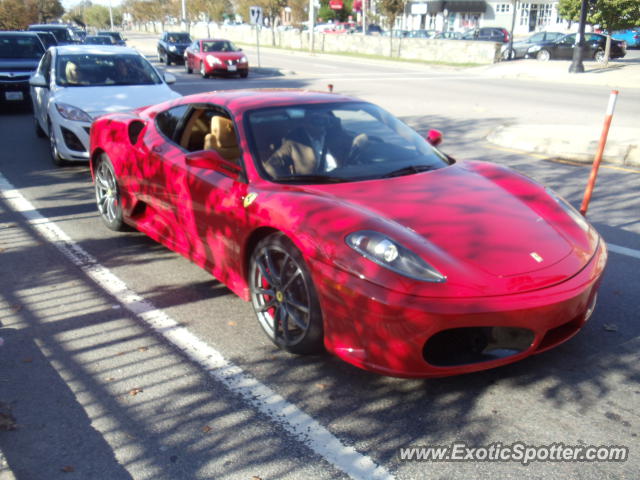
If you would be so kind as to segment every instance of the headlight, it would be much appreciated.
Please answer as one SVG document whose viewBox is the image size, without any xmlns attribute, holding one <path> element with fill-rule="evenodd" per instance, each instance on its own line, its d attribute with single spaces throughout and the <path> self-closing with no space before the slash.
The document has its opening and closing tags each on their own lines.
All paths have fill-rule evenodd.
<svg viewBox="0 0 640 480">
<path fill-rule="evenodd" d="M 546 191 L 558 204 L 578 225 L 583 231 L 588 232 L 590 229 L 590 225 L 585 219 L 572 205 L 559 195 L 551 189 L 547 187 Z"/>
<path fill-rule="evenodd" d="M 377 264 L 406 277 L 427 282 L 445 282 L 447 278 L 413 252 L 395 242 L 385 235 L 375 231 L 359 231 L 348 235 L 345 240 L 347 244 L 363 256 Z"/>
<path fill-rule="evenodd" d="M 172 45 L 170 46 L 169 47 L 169 51 L 174 52 L 177 50 L 176 46 Z"/>
<path fill-rule="evenodd" d="M 207 63 L 211 66 L 212 66 L 215 64 L 222 64 L 222 62 L 216 57 L 212 55 L 207 55 L 206 58 Z"/>
<path fill-rule="evenodd" d="M 56 103 L 55 105 L 58 112 L 62 117 L 68 120 L 92 123 L 92 117 L 88 114 L 82 110 L 73 106 L 63 103 Z"/>
<path fill-rule="evenodd" d="M 248 60 L 246 56 L 244 56 L 239 59 L 240 64 L 241 63 L 248 63 Z"/>
<path fill-rule="evenodd" d="M 534 45 L 530 47 L 527 52 L 530 53 L 534 53 L 538 51 L 542 48 L 540 45 Z"/>
</svg>

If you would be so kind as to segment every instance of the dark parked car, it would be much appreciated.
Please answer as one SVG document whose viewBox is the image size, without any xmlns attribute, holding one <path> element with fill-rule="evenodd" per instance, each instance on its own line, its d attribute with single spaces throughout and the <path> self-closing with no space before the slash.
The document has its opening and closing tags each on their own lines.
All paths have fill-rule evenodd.
<svg viewBox="0 0 640 480">
<path fill-rule="evenodd" d="M 43 43 L 45 50 L 52 46 L 54 46 L 58 45 L 57 39 L 53 33 L 44 31 L 34 31 L 32 32 L 37 34 L 41 42 Z"/>
<path fill-rule="evenodd" d="M 437 39 L 441 39 L 458 40 L 462 38 L 462 33 L 453 31 L 449 31 L 445 32 L 440 32 L 436 34 L 433 38 Z"/>
<path fill-rule="evenodd" d="M 120 33 L 121 32 L 107 31 L 98 31 L 97 34 L 99 36 L 108 36 L 112 38 L 114 40 L 114 44 L 117 45 L 122 46 L 126 46 L 126 44 L 125 40 Z"/>
<path fill-rule="evenodd" d="M 159 60 L 169 66 L 173 62 L 177 64 L 184 62 L 184 51 L 192 42 L 192 41 L 188 33 L 182 32 L 164 32 L 158 43 L 157 48 Z"/>
<path fill-rule="evenodd" d="M 61 24 L 35 24 L 28 27 L 28 31 L 45 31 L 53 33 L 59 45 L 80 44 L 81 40 L 70 26 Z"/>
<path fill-rule="evenodd" d="M 30 105 L 29 86 L 29 78 L 36 69 L 45 49 L 37 34 L 30 32 L 0 32 L 0 104 L 17 104 Z"/>
<path fill-rule="evenodd" d="M 509 33 L 506 29 L 499 27 L 482 27 L 469 30 L 463 33 L 462 38 L 464 40 L 470 40 L 489 41 L 501 43 L 506 43 L 510 40 Z"/>
<path fill-rule="evenodd" d="M 562 36 L 556 41 L 542 42 L 530 47 L 527 52 L 527 57 L 534 57 L 541 61 L 547 61 L 551 59 L 571 59 L 573 55 L 574 46 L 576 42 L 576 33 Z M 585 33 L 585 45 L 583 54 L 583 58 L 588 59 L 593 59 L 599 62 L 604 61 L 605 57 L 606 36 L 595 33 Z M 626 43 L 622 41 L 611 39 L 610 58 L 623 58 L 626 54 Z"/>
<path fill-rule="evenodd" d="M 102 35 L 94 35 L 90 36 L 86 36 L 83 43 L 93 45 L 115 45 L 115 41 L 112 36 Z"/>
<path fill-rule="evenodd" d="M 547 42 L 552 42 L 560 38 L 565 34 L 557 32 L 548 32 L 544 31 L 542 32 L 538 32 L 523 40 L 513 42 L 511 51 L 509 55 L 509 46 L 506 44 L 502 47 L 501 56 L 503 60 L 512 59 L 524 58 L 527 54 L 528 49 L 535 44 Z"/>
</svg>

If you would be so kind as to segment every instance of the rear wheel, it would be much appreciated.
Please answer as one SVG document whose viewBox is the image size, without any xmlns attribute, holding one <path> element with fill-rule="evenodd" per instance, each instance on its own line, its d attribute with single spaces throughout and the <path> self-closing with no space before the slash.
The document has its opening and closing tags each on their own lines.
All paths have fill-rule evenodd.
<svg viewBox="0 0 640 480">
<path fill-rule="evenodd" d="M 188 59 L 185 59 L 184 65 L 185 67 L 185 71 L 188 75 L 189 74 L 193 73 L 193 70 L 190 65 L 188 61 Z"/>
<path fill-rule="evenodd" d="M 505 61 L 514 59 L 515 57 L 515 53 L 513 49 L 510 49 L 508 48 L 504 50 L 501 55 L 501 60 Z"/>
<path fill-rule="evenodd" d="M 307 266 L 300 252 L 291 241 L 283 233 L 273 233 L 259 242 L 251 257 L 249 275 L 252 305 L 262 328 L 272 341 L 279 347 L 292 353 L 301 354 L 312 354 L 323 350 L 323 332 L 322 315 L 316 292 Z"/>
<path fill-rule="evenodd" d="M 599 47 L 594 54 L 594 60 L 599 63 L 604 63 L 605 59 L 605 51 Z"/>
<path fill-rule="evenodd" d="M 95 193 L 97 206 L 102 222 L 110 229 L 116 231 L 121 231 L 127 229 L 123 221 L 123 213 L 121 205 L 120 192 L 113 167 L 108 156 L 102 153 L 96 165 L 95 174 Z"/>
<path fill-rule="evenodd" d="M 536 55 L 536 59 L 540 61 L 549 61 L 551 56 L 549 51 L 545 49 L 541 49 Z"/>
</svg>

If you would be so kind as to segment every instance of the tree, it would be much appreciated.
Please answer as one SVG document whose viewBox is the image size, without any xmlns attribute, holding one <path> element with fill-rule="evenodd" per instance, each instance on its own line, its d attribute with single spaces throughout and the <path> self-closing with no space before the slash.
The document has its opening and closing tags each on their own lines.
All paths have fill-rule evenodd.
<svg viewBox="0 0 640 480">
<path fill-rule="evenodd" d="M 378 4 L 381 11 L 387 18 L 389 22 L 389 26 L 390 34 L 389 36 L 390 40 L 390 56 L 394 55 L 393 54 L 393 29 L 395 25 L 396 19 L 399 16 L 404 12 L 405 5 L 404 0 L 380 0 Z"/>
<path fill-rule="evenodd" d="M 17 30 L 26 29 L 30 24 L 39 23 L 45 23 L 59 18 L 64 14 L 64 9 L 59 0 L 0 0 L 0 29 L 5 30 Z"/>
<path fill-rule="evenodd" d="M 222 21 L 225 17 L 227 15 L 231 14 L 233 10 L 230 0 L 219 0 L 215 1 L 207 0 L 189 0 L 188 5 L 190 16 L 192 20 L 197 20 L 200 13 L 205 14 L 209 20 L 216 21 Z"/>
<path fill-rule="evenodd" d="M 598 25 L 604 30 L 610 32 L 630 28 L 640 24 L 640 1 L 636 0 L 597 0 L 595 5 L 591 4 L 589 10 L 587 17 L 587 23 L 594 25 Z M 579 21 L 581 4 L 581 0 L 560 0 L 558 7 L 559 15 L 566 19 L 573 21 Z"/>
</svg>

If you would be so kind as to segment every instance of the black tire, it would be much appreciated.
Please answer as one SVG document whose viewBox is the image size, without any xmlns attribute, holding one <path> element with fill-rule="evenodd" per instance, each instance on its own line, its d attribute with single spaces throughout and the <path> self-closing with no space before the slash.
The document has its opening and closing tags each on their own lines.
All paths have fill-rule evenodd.
<svg viewBox="0 0 640 480">
<path fill-rule="evenodd" d="M 171 64 L 171 62 L 170 57 L 168 51 L 165 55 L 165 62 L 164 62 L 166 66 L 170 66 Z"/>
<path fill-rule="evenodd" d="M 121 200 L 120 191 L 112 164 L 108 156 L 102 153 L 96 163 L 94 185 L 97 209 L 104 224 L 110 229 L 116 231 L 128 230 L 123 220 L 123 213 L 121 205 Z"/>
<path fill-rule="evenodd" d="M 512 49 L 507 48 L 503 51 L 501 55 L 501 59 L 502 61 L 506 61 L 515 59 L 515 51 Z"/>
<path fill-rule="evenodd" d="M 259 323 L 269 338 L 279 347 L 291 353 L 300 354 L 314 354 L 324 350 L 322 314 L 316 291 L 307 266 L 300 252 L 291 241 L 283 233 L 275 233 L 266 237 L 259 242 L 251 255 L 249 271 L 249 281 L 251 292 L 251 300 Z"/>
<path fill-rule="evenodd" d="M 44 138 L 47 136 L 45 132 L 40 125 L 35 115 L 34 116 L 34 127 L 36 135 L 40 138 Z"/>
<path fill-rule="evenodd" d="M 604 49 L 600 48 L 598 48 L 595 52 L 593 57 L 596 62 L 600 63 L 604 63 L 606 58 Z"/>
<path fill-rule="evenodd" d="M 187 74 L 191 74 L 193 73 L 193 69 L 190 66 L 187 59 L 185 59 L 184 63 L 185 71 Z"/>
<path fill-rule="evenodd" d="M 551 57 L 550 53 L 547 49 L 543 49 L 539 51 L 538 51 L 536 55 L 536 59 L 539 61 L 549 61 Z"/>
<path fill-rule="evenodd" d="M 247 70 L 243 71 L 242 70 L 239 74 L 240 78 L 247 78 L 249 74 L 249 71 Z"/>
<path fill-rule="evenodd" d="M 57 140 L 56 140 L 53 126 L 50 120 L 48 122 L 48 128 L 49 146 L 50 156 L 54 165 L 59 166 L 63 166 L 66 162 L 60 157 L 57 145 Z"/>
</svg>

